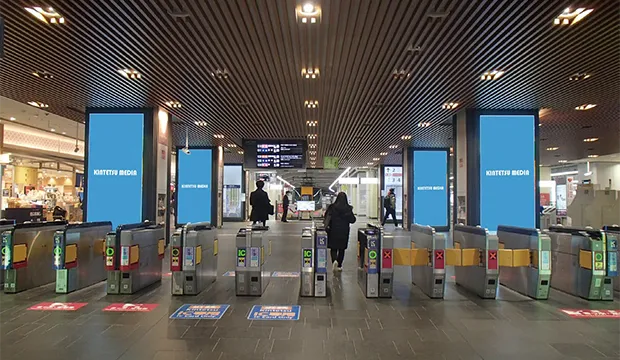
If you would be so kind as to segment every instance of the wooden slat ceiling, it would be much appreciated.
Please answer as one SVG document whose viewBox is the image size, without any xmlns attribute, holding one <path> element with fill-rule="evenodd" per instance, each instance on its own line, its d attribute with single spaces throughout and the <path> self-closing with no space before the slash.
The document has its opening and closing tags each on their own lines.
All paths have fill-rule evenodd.
<svg viewBox="0 0 620 360">
<path fill-rule="evenodd" d="M 567 160 L 620 152 L 620 41 L 619 2 L 602 0 L 571 4 L 564 1 L 352 0 L 321 0 L 314 3 L 322 9 L 322 22 L 312 25 L 296 23 L 295 8 L 302 3 L 292 0 L 251 1 L 247 0 L 51 0 L 42 5 L 20 0 L 2 1 L 0 11 L 5 20 L 4 58 L 0 62 L 0 95 L 23 102 L 36 101 L 50 104 L 48 111 L 80 122 L 84 116 L 79 110 L 87 106 L 153 106 L 172 100 L 182 102 L 182 108 L 170 110 L 179 120 L 174 124 L 175 142 L 183 146 L 186 126 L 190 128 L 190 145 L 241 143 L 242 138 L 305 138 L 309 132 L 318 134 L 318 168 L 324 155 L 340 156 L 342 166 L 364 165 L 385 150 L 391 153 L 386 162 L 398 161 L 389 145 L 452 146 L 452 127 L 441 125 L 460 109 L 470 107 L 502 109 L 549 108 L 541 121 L 541 162 L 548 165 Z M 568 5 L 594 8 L 594 12 L 573 27 L 554 27 L 551 22 Z M 24 6 L 51 6 L 68 20 L 64 25 L 46 25 L 25 12 Z M 480 81 L 480 74 L 497 68 L 507 72 L 498 81 Z M 129 80 L 119 75 L 117 69 L 132 68 L 144 75 L 141 80 Z M 320 68 L 319 80 L 302 79 L 301 68 Z M 568 81 L 569 76 L 578 72 L 589 72 L 593 77 L 583 81 Z M 575 106 L 591 102 L 599 105 L 590 111 L 574 111 Z M 34 70 L 51 72 L 53 79 L 39 79 L 31 74 Z M 229 71 L 229 79 L 219 79 L 210 74 L 219 69 Z M 392 79 L 394 69 L 412 74 L 407 79 Z M 304 100 L 319 100 L 316 111 L 304 108 Z M 441 109 L 443 102 L 459 102 L 456 110 Z M 583 137 L 600 137 L 600 142 L 584 144 Z M 317 128 L 305 126 L 308 120 L 318 120 Z M 412 141 L 402 142 L 401 135 L 413 135 Z M 559 146 L 559 151 L 544 151 L 547 146 Z M 447 17 L 439 18 L 428 15 L 447 12 Z M 417 127 L 418 122 L 431 122 L 430 127 Z M 224 134 L 224 140 L 214 139 L 213 134 Z M 206 121 L 206 126 L 195 126 L 195 121 Z M 181 13 L 190 15 L 182 18 L 170 15 Z M 420 51 L 406 51 L 411 47 L 419 47 Z"/>
</svg>

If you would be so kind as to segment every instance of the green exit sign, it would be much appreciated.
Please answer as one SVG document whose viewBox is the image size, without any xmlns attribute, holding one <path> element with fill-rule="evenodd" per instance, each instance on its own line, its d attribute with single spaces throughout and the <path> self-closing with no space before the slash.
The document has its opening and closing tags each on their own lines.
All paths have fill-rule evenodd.
<svg viewBox="0 0 620 360">
<path fill-rule="evenodd" d="M 324 159 L 323 164 L 323 168 L 326 169 L 338 169 L 339 167 L 339 158 L 337 157 L 325 156 Z"/>
</svg>

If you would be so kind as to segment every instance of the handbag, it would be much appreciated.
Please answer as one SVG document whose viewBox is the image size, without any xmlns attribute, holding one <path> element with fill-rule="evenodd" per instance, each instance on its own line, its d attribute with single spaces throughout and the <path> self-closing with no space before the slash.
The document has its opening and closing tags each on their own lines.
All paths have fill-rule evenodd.
<svg viewBox="0 0 620 360">
<path fill-rule="evenodd" d="M 327 210 L 324 219 L 323 224 L 327 232 L 328 231 L 329 231 L 331 223 L 331 211 Z"/>
<path fill-rule="evenodd" d="M 270 215 L 274 215 L 274 205 L 270 204 L 269 203 L 269 207 L 268 214 Z"/>
</svg>

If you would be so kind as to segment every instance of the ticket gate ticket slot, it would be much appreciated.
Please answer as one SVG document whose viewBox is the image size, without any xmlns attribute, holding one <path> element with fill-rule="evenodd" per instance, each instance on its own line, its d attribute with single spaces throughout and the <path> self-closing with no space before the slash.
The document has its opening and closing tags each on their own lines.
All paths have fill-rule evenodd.
<svg viewBox="0 0 620 360">
<path fill-rule="evenodd" d="M 68 224 L 63 230 L 58 230 L 54 235 L 53 264 L 56 271 L 56 293 L 69 293 L 93 285 L 106 279 L 106 274 L 104 264 L 104 252 L 106 234 L 110 232 L 112 228 L 111 222 L 93 222 L 89 223 Z"/>
<path fill-rule="evenodd" d="M 271 255 L 271 240 L 269 240 L 267 235 L 268 227 L 254 226 L 249 226 L 238 231 L 236 238 L 236 257 L 235 261 L 236 265 L 235 276 L 236 296 L 261 296 L 269 284 L 271 274 L 267 270 L 268 263 L 266 257 Z"/>
<path fill-rule="evenodd" d="M 187 224 L 177 229 L 171 238 L 171 261 L 172 283 L 172 295 L 196 295 L 203 291 L 212 283 L 216 281 L 217 275 L 217 261 L 218 247 L 217 230 L 208 222 Z"/>
<path fill-rule="evenodd" d="M 393 292 L 393 267 L 392 259 L 393 237 L 384 235 L 383 227 L 368 223 L 367 227 L 358 231 L 358 282 L 362 290 L 367 298 L 375 298 L 379 297 L 390 298 Z M 382 263 L 386 267 L 382 268 Z"/>
<path fill-rule="evenodd" d="M 497 233 L 499 244 L 500 269 L 499 280 L 501 284 L 533 299 L 540 300 L 548 299 L 551 279 L 551 240 L 547 234 L 542 234 L 541 230 L 499 225 Z"/>
<path fill-rule="evenodd" d="M 613 289 L 617 296 L 620 291 L 620 280 L 618 270 L 618 248 L 620 240 L 620 226 L 616 225 L 610 226 L 604 226 L 602 230 L 606 233 L 607 259 L 607 275 L 611 280 Z"/>
<path fill-rule="evenodd" d="M 15 293 L 55 282 L 56 275 L 53 269 L 53 255 L 54 235 L 56 231 L 64 229 L 66 221 L 55 221 L 53 222 L 29 223 L 16 224 L 11 230 L 5 230 L 2 234 L 4 253 L 4 259 L 2 267 L 5 271 L 4 293 Z"/>
<path fill-rule="evenodd" d="M 0 219 L 0 235 L 5 233 L 5 231 L 9 231 L 13 229 L 15 222 L 14 220 L 10 220 Z M 5 236 L 2 236 L 2 246 L 1 248 L 2 260 L 0 263 L 2 265 L 5 263 L 5 257 L 7 253 L 10 253 L 10 248 L 5 245 Z M 0 286 L 3 286 L 5 278 L 5 272 L 4 267 L 5 266 L 0 266 Z"/>
<path fill-rule="evenodd" d="M 431 298 L 443 299 L 445 291 L 445 278 L 446 274 L 445 267 L 445 250 L 446 240 L 444 234 L 438 234 L 433 227 L 414 224 L 411 229 L 411 247 L 412 251 L 411 262 L 412 265 L 411 270 L 412 282 L 420 288 L 425 294 Z"/>
<path fill-rule="evenodd" d="M 327 265 L 328 261 L 327 248 L 327 234 L 324 229 L 313 224 L 311 228 L 306 228 L 302 230 L 301 254 L 301 277 L 300 296 L 307 297 L 327 297 Z"/>
<path fill-rule="evenodd" d="M 599 230 L 572 228 L 560 226 L 551 226 L 548 233 L 551 239 L 553 272 L 551 278 L 551 287 L 588 300 L 613 300 L 613 285 L 607 275 L 605 237 L 604 232 Z"/>
</svg>

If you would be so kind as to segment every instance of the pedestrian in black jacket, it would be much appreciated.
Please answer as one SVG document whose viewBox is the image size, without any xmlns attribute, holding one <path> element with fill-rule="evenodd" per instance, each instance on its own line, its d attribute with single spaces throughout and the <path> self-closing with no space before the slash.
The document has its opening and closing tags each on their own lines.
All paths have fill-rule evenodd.
<svg viewBox="0 0 620 360">
<path fill-rule="evenodd" d="M 291 194 L 288 190 L 284 195 L 283 200 L 283 210 L 281 222 L 288 222 L 287 218 L 289 206 L 290 203 L 289 196 Z"/>
<path fill-rule="evenodd" d="M 344 259 L 345 251 L 348 246 L 350 230 L 350 224 L 355 223 L 356 218 L 353 213 L 353 208 L 349 205 L 346 193 L 340 192 L 337 197 L 335 202 L 328 207 L 325 217 L 325 224 L 328 236 L 328 246 L 331 250 L 331 256 L 333 263 L 333 271 L 342 271 L 342 264 Z"/>
<path fill-rule="evenodd" d="M 257 189 L 251 193 L 250 200 L 250 205 L 252 206 L 252 210 L 250 215 L 250 219 L 254 225 L 262 221 L 262 226 L 266 226 L 266 222 L 270 214 L 273 214 L 273 209 L 269 198 L 267 193 L 263 190 L 264 184 L 263 180 L 258 180 L 256 184 Z"/>
</svg>

